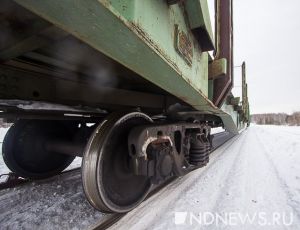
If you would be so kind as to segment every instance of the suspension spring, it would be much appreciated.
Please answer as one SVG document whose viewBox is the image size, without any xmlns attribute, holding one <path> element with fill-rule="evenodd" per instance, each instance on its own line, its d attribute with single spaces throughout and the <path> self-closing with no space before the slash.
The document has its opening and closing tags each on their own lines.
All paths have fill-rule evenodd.
<svg viewBox="0 0 300 230">
<path fill-rule="evenodd" d="M 191 136 L 190 144 L 189 159 L 189 163 L 200 167 L 204 166 L 208 163 L 209 159 L 210 144 L 204 134 L 195 134 Z"/>
</svg>

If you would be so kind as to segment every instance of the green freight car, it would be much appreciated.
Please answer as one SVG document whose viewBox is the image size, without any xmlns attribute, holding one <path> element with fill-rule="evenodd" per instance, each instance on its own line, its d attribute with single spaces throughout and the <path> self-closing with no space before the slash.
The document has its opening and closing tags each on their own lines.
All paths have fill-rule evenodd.
<svg viewBox="0 0 300 230">
<path fill-rule="evenodd" d="M 212 146 L 211 128 L 223 126 L 229 133 L 236 134 L 249 124 L 249 108 L 245 75 L 245 65 L 243 65 L 243 100 L 233 97 L 231 92 L 233 85 L 233 39 L 232 0 L 215 0 L 215 25 L 211 24 L 207 0 L 13 0 L 1 0 L 0 5 L 0 26 L 1 30 L 0 51 L 0 116 L 13 123 L 4 140 L 3 147 L 3 159 L 11 171 L 24 178 L 39 179 L 52 176 L 64 170 L 76 156 L 82 156 L 82 177 L 84 190 L 87 198 L 94 207 L 105 212 L 127 212 L 142 201 L 154 185 L 161 183 L 171 177 L 180 176 L 207 164 Z"/>
</svg>

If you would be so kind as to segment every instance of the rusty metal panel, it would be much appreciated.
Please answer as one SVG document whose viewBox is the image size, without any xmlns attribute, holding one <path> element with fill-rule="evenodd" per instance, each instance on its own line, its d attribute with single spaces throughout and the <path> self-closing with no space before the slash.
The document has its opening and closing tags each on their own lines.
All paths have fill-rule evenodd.
<svg viewBox="0 0 300 230">
<path fill-rule="evenodd" d="M 187 34 L 182 31 L 181 32 L 177 25 L 175 25 L 175 47 L 177 52 L 182 56 L 189 66 L 193 65 L 192 64 L 193 54 L 193 47 L 191 42 Z"/>
<path fill-rule="evenodd" d="M 233 33 L 232 10 L 232 0 L 217 0 L 217 48 L 216 59 L 226 58 L 227 62 L 227 73 L 224 77 L 214 80 L 214 95 L 213 100 L 214 104 L 220 107 L 231 90 L 233 86 Z"/>
</svg>

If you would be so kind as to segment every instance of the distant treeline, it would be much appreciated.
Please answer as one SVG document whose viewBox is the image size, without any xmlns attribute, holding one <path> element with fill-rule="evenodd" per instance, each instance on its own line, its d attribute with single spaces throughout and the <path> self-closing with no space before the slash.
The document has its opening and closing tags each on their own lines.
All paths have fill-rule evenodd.
<svg viewBox="0 0 300 230">
<path fill-rule="evenodd" d="M 251 115 L 251 121 L 252 123 L 261 124 L 268 124 L 279 125 L 283 125 L 300 126 L 300 112 L 294 112 L 294 113 L 290 115 L 283 113 L 277 113 L 255 114 Z"/>
</svg>

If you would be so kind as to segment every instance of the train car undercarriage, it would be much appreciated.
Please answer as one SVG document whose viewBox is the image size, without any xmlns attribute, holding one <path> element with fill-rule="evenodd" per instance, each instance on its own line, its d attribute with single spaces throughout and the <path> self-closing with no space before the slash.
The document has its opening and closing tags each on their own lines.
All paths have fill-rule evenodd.
<svg viewBox="0 0 300 230">
<path fill-rule="evenodd" d="M 188 122 L 168 123 L 160 121 L 155 121 L 145 114 L 140 112 L 116 112 L 111 114 L 101 122 L 90 127 L 84 126 L 77 122 L 71 122 L 31 120 L 19 120 L 10 128 L 3 142 L 3 159 L 11 171 L 24 178 L 37 179 L 46 178 L 58 174 L 70 164 L 76 156 L 83 156 L 82 171 L 82 177 L 84 190 L 89 201 L 95 208 L 107 212 L 127 212 L 137 205 L 146 197 L 152 186 L 159 184 L 175 176 L 182 176 L 193 170 L 204 166 L 208 163 L 211 146 L 210 127 L 206 124 L 195 120 Z M 88 137 L 88 143 L 85 142 Z"/>
<path fill-rule="evenodd" d="M 249 122 L 249 108 L 247 94 L 243 94 L 242 104 L 230 94 L 233 82 L 232 71 L 232 21 L 231 11 L 232 4 L 231 0 L 216 1 L 218 20 L 223 23 L 218 25 L 218 49 L 214 47 L 207 17 L 208 13 L 207 4 L 192 0 L 182 1 L 114 1 L 50 1 L 20 0 L 12 1 L 4 0 L 0 4 L 2 6 L 0 24 L 3 36 L 0 48 L 0 116 L 13 124 L 6 135 L 3 144 L 3 159 L 10 170 L 18 176 L 32 180 L 46 178 L 60 173 L 78 156 L 82 157 L 82 176 L 83 186 L 87 199 L 93 207 L 104 212 L 125 213 L 137 206 L 147 195 L 153 186 L 160 184 L 173 177 L 178 177 L 207 164 L 212 146 L 211 128 L 221 126 L 234 135 Z M 142 14 L 140 9 L 149 5 L 150 15 Z M 213 58 L 208 55 L 208 50 L 217 50 L 218 55 Z M 158 21 L 156 27 L 147 23 Z M 193 15 L 193 5 L 199 12 Z M 138 9 L 133 14 L 129 9 Z M 246 81 L 243 85 L 246 93 Z"/>
</svg>

